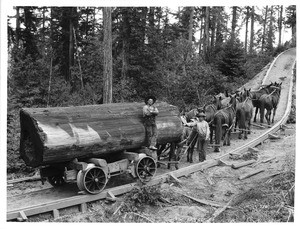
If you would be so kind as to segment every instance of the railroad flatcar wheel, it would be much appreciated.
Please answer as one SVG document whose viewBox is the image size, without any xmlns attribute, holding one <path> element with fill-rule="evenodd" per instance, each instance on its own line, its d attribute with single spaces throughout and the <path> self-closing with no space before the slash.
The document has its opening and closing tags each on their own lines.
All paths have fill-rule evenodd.
<svg viewBox="0 0 300 229">
<path fill-rule="evenodd" d="M 150 180 L 155 175 L 157 166 L 155 161 L 153 158 L 146 156 L 141 158 L 140 158 L 136 164 L 136 168 L 135 166 L 137 176 L 142 182 L 146 182 Z"/>
<path fill-rule="evenodd" d="M 63 177 L 63 175 L 53 175 L 55 176 L 51 176 L 47 177 L 48 182 L 49 182 L 52 186 L 57 187 L 64 185 L 66 183 Z"/>
<path fill-rule="evenodd" d="M 107 181 L 107 176 L 102 168 L 95 166 L 89 168 L 83 172 L 81 170 L 78 174 L 77 179 L 77 183 L 78 187 L 80 190 L 84 190 L 91 194 L 97 194 L 101 192 L 105 187 L 108 180 Z"/>
</svg>

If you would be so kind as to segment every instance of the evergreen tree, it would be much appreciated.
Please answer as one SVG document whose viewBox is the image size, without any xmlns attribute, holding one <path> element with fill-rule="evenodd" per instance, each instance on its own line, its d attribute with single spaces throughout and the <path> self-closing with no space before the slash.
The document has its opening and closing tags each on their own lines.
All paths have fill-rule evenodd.
<svg viewBox="0 0 300 229">
<path fill-rule="evenodd" d="M 244 53 L 243 47 L 241 42 L 237 39 L 230 39 L 225 43 L 224 48 L 220 53 L 218 57 L 217 66 L 217 67 L 221 73 L 228 77 L 229 81 L 232 82 L 237 78 L 242 78 L 245 76 L 245 72 L 243 66 L 245 62 Z"/>
</svg>

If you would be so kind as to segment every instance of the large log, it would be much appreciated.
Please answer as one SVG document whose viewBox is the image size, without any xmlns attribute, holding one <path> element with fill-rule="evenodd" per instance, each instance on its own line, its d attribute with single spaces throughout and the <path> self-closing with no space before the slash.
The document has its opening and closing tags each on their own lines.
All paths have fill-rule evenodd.
<svg viewBox="0 0 300 229">
<path fill-rule="evenodd" d="M 20 143 L 20 155 L 27 165 L 34 167 L 51 164 L 70 161 L 75 158 L 79 158 L 98 157 L 105 154 L 131 149 L 136 149 L 142 147 L 145 141 L 145 130 L 142 119 L 142 108 L 145 103 L 116 103 L 110 104 L 69 107 L 35 108 L 25 108 L 20 111 L 21 136 Z M 157 117 L 158 137 L 158 143 L 162 144 L 170 142 L 179 141 L 182 131 L 182 127 L 178 108 L 165 102 L 161 102 L 154 104 L 158 107 L 159 113 Z"/>
</svg>

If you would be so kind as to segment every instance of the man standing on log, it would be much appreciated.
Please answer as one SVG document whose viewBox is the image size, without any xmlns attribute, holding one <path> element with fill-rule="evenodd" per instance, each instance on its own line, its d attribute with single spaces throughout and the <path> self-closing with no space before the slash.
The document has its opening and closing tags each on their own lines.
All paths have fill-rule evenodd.
<svg viewBox="0 0 300 229">
<path fill-rule="evenodd" d="M 143 108 L 143 113 L 144 123 L 146 131 L 146 146 L 153 150 L 157 150 L 156 146 L 155 148 L 157 138 L 157 134 L 156 117 L 157 116 L 159 112 L 157 108 L 153 105 L 156 101 L 156 98 L 153 96 L 148 96 L 145 100 L 146 105 Z"/>
</svg>

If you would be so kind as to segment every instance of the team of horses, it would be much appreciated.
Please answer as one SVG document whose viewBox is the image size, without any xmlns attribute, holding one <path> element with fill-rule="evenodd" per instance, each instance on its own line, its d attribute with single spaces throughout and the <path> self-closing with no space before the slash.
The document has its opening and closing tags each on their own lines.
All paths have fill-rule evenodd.
<svg viewBox="0 0 300 229">
<path fill-rule="evenodd" d="M 184 114 L 185 122 L 190 122 L 194 117 L 195 119 L 197 113 L 203 111 L 206 115 L 206 120 L 210 127 L 210 142 L 214 147 L 214 152 L 220 152 L 220 147 L 223 145 L 230 145 L 231 132 L 234 128 L 239 132 L 238 139 L 248 139 L 247 135 L 251 133 L 251 120 L 256 121 L 258 110 L 260 110 L 260 123 L 264 123 L 264 118 L 266 118 L 268 125 L 274 122 L 274 118 L 276 114 L 276 111 L 280 96 L 282 83 L 275 82 L 262 86 L 257 90 L 253 90 L 244 88 L 242 91 L 236 91 L 234 94 L 222 93 L 213 97 L 212 102 L 199 108 L 195 108 Z M 191 131 L 190 127 L 185 127 L 180 142 L 170 144 L 170 148 L 169 159 L 174 158 L 175 160 L 179 160 L 179 155 L 182 150 L 188 136 Z M 188 162 L 192 162 L 193 149 L 187 151 L 188 153 L 187 158 Z M 273 118 L 270 117 L 273 110 Z M 158 156 L 162 151 L 158 150 Z"/>
</svg>

